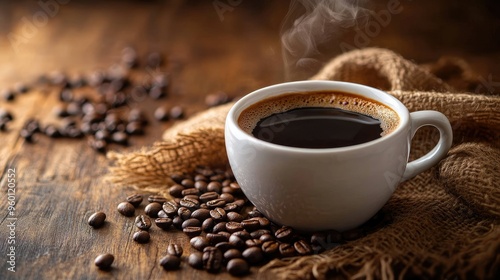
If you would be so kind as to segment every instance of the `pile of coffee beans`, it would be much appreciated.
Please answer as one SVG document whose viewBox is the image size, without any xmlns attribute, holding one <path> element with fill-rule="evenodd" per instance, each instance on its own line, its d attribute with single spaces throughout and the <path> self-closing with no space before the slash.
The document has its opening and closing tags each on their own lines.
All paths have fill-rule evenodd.
<svg viewBox="0 0 500 280">
<path fill-rule="evenodd" d="M 123 49 L 120 62 L 112 65 L 105 71 L 95 71 L 87 75 L 71 77 L 59 72 L 41 76 L 34 85 L 19 84 L 15 86 L 15 90 L 5 89 L 1 92 L 3 99 L 7 102 L 13 102 L 17 95 L 23 94 L 35 89 L 42 91 L 53 91 L 57 92 L 60 103 L 53 109 L 53 113 L 60 119 L 62 124 L 49 124 L 41 125 L 37 119 L 31 119 L 25 122 L 19 135 L 28 142 L 34 142 L 34 134 L 42 134 L 52 138 L 86 138 L 90 147 L 99 152 L 105 152 L 109 144 L 128 145 L 131 136 L 144 134 L 148 119 L 142 111 L 138 108 L 138 104 L 147 98 L 155 100 L 169 98 L 170 75 L 165 72 L 163 67 L 165 63 L 164 55 L 157 52 L 149 52 L 142 63 L 137 52 L 133 47 L 127 47 Z M 154 120 L 163 121 L 182 119 L 185 115 L 184 108 L 178 105 L 168 107 L 164 104 L 158 106 L 154 113 Z M 230 98 L 224 93 L 220 92 L 206 96 L 206 103 L 209 107 L 228 102 Z M 5 110 L 0 109 L 0 131 L 6 130 L 7 123 L 13 120 L 11 113 L 2 118 Z"/>
<path fill-rule="evenodd" d="M 333 230 L 314 233 L 303 233 L 286 226 L 279 226 L 270 221 L 247 200 L 231 171 L 198 166 L 194 174 L 174 174 L 170 177 L 175 183 L 168 188 L 171 199 L 160 195 L 150 195 L 143 214 L 136 215 L 136 208 L 144 201 L 140 194 L 132 194 L 117 206 L 118 212 L 127 217 L 135 216 L 135 225 L 137 229 L 132 238 L 137 243 L 148 243 L 150 239 L 149 229 L 154 225 L 166 231 L 175 229 L 182 230 L 189 239 L 191 250 L 186 263 L 196 269 L 203 269 L 211 273 L 226 271 L 235 276 L 248 275 L 251 266 L 260 266 L 272 259 L 317 254 L 351 240 L 358 239 L 383 222 L 382 215 L 378 215 L 368 222 L 367 226 L 341 233 Z M 182 260 L 183 248 L 177 244 L 169 244 L 166 255 L 159 260 L 159 264 L 167 270 L 178 269 Z"/>
</svg>

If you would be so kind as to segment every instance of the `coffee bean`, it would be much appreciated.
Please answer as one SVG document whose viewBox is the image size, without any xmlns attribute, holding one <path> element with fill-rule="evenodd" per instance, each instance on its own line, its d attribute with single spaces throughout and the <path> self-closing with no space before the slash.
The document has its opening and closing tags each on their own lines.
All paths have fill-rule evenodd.
<svg viewBox="0 0 500 280">
<path fill-rule="evenodd" d="M 252 219 L 246 219 L 248 220 L 243 220 L 241 223 L 242 227 L 247 230 L 247 231 L 252 232 L 261 228 L 261 226 L 258 220 Z"/>
<path fill-rule="evenodd" d="M 221 174 L 216 174 L 210 177 L 211 182 L 212 181 L 218 181 L 216 182 L 220 183 L 225 180 L 225 176 Z M 222 187 L 222 184 L 219 185 Z"/>
<path fill-rule="evenodd" d="M 253 210 L 249 212 L 248 215 L 248 216 L 253 218 L 256 217 L 263 217 L 263 214 L 257 210 Z"/>
<path fill-rule="evenodd" d="M 230 244 L 236 248 L 241 248 L 245 247 L 245 240 L 241 238 L 240 237 L 235 235 L 231 235 L 228 240 Z"/>
<path fill-rule="evenodd" d="M 220 195 L 220 199 L 222 199 L 226 201 L 226 203 L 230 203 L 234 201 L 235 200 L 233 195 L 232 195 L 228 193 L 223 193 Z"/>
<path fill-rule="evenodd" d="M 100 153 L 104 153 L 106 151 L 106 147 L 107 145 L 106 141 L 102 140 L 98 140 L 94 138 L 91 137 L 89 140 L 89 144 L 91 148 Z"/>
<path fill-rule="evenodd" d="M 118 131 L 116 132 L 114 132 L 111 136 L 111 140 L 115 143 L 123 145 L 127 145 L 128 143 L 128 137 L 124 132 Z"/>
<path fill-rule="evenodd" d="M 106 214 L 103 212 L 96 212 L 90 216 L 88 220 L 88 224 L 94 228 L 99 228 L 104 225 L 106 217 Z"/>
<path fill-rule="evenodd" d="M 201 227 L 195 226 L 186 226 L 188 227 L 183 227 L 183 231 L 188 237 L 192 238 L 200 235 L 202 231 Z"/>
<path fill-rule="evenodd" d="M 201 174 L 207 177 L 214 175 L 214 171 L 210 168 L 206 166 L 197 166 L 195 170 L 196 173 Z"/>
<path fill-rule="evenodd" d="M 203 267 L 203 262 L 202 255 L 204 255 L 200 252 L 193 252 L 189 255 L 188 260 L 188 264 L 192 267 L 196 269 L 202 269 Z"/>
<path fill-rule="evenodd" d="M 259 239 L 264 242 L 269 241 L 274 241 L 275 239 L 275 237 L 273 235 L 269 234 L 263 234 Z"/>
<path fill-rule="evenodd" d="M 135 208 L 131 203 L 127 202 L 121 202 L 117 207 L 118 212 L 123 215 L 129 217 L 133 216 L 135 212 Z"/>
<path fill-rule="evenodd" d="M 172 197 L 181 198 L 182 198 L 183 195 L 182 192 L 184 189 L 184 187 L 183 186 L 179 184 L 175 184 L 169 188 L 169 193 Z"/>
<path fill-rule="evenodd" d="M 177 205 L 174 202 L 170 201 L 166 201 L 168 202 L 164 202 L 162 208 L 164 212 L 165 212 L 167 216 L 172 218 L 173 217 L 177 214 L 178 209 Z"/>
<path fill-rule="evenodd" d="M 202 224 L 202 230 L 207 233 L 212 232 L 215 224 L 214 220 L 212 218 L 208 218 L 204 220 Z"/>
<path fill-rule="evenodd" d="M 239 200 L 235 200 L 233 203 L 237 205 L 239 208 L 240 206 L 240 210 L 246 203 L 247 202 L 243 199 L 237 199 Z"/>
<path fill-rule="evenodd" d="M 172 219 L 168 218 L 156 218 L 155 220 L 155 224 L 160 228 L 164 230 L 168 230 L 171 226 L 173 223 Z"/>
<path fill-rule="evenodd" d="M 223 255 L 221 251 L 215 247 L 206 247 L 204 250 L 202 257 L 203 261 L 203 266 L 208 272 L 215 273 L 219 271 L 222 265 L 223 257 Z"/>
<path fill-rule="evenodd" d="M 275 232 L 275 237 L 279 240 L 283 242 L 290 241 L 294 234 L 292 228 L 285 226 L 284 226 L 280 228 Z"/>
<path fill-rule="evenodd" d="M 67 89 L 63 89 L 59 94 L 59 100 L 63 102 L 71 102 L 73 99 L 73 92 L 71 90 Z"/>
<path fill-rule="evenodd" d="M 188 220 L 191 216 L 191 210 L 187 209 L 189 208 L 183 207 L 179 207 L 177 212 L 178 216 L 179 216 L 184 220 Z"/>
<path fill-rule="evenodd" d="M 104 130 L 98 130 L 94 135 L 95 138 L 99 140 L 103 140 L 106 141 L 110 140 L 111 135 L 108 131 L 103 129 Z"/>
<path fill-rule="evenodd" d="M 169 254 L 165 256 L 160 259 L 159 264 L 166 270 L 174 270 L 179 268 L 181 261 L 181 260 L 178 256 Z"/>
<path fill-rule="evenodd" d="M 186 220 L 182 223 L 182 228 L 189 227 L 199 227 L 201 226 L 201 222 L 197 219 L 193 218 L 190 218 Z M 200 229 L 201 231 L 201 228 Z"/>
<path fill-rule="evenodd" d="M 223 256 L 226 260 L 230 260 L 236 258 L 240 258 L 242 257 L 241 252 L 240 250 L 234 249 L 228 249 L 228 250 L 224 252 Z"/>
<path fill-rule="evenodd" d="M 182 107 L 178 106 L 175 106 L 171 108 L 169 113 L 170 117 L 170 118 L 175 119 L 180 119 L 184 117 L 184 109 Z"/>
<path fill-rule="evenodd" d="M 245 240 L 252 238 L 251 234 L 244 230 L 243 231 L 239 231 L 232 233 L 232 235 L 237 236 L 242 239 Z"/>
<path fill-rule="evenodd" d="M 114 256 L 112 254 L 106 253 L 107 254 L 102 254 L 95 258 L 94 263 L 99 269 L 106 270 L 110 268 L 114 260 Z"/>
<path fill-rule="evenodd" d="M 199 194 L 199 190 L 195 188 L 190 188 L 182 190 L 181 195 L 184 196 L 193 195 L 197 197 L 198 197 L 197 195 Z"/>
<path fill-rule="evenodd" d="M 184 174 L 180 173 L 172 173 L 170 176 L 170 177 L 175 183 L 179 184 L 183 181 L 182 180 L 186 178 L 186 176 Z"/>
<path fill-rule="evenodd" d="M 143 243 L 148 243 L 150 239 L 150 235 L 149 232 L 140 230 L 142 231 L 135 232 L 133 235 L 133 240 L 138 243 L 145 244 Z"/>
<path fill-rule="evenodd" d="M 214 220 L 215 221 L 221 221 L 226 219 L 227 215 L 224 209 L 220 208 L 216 208 L 212 210 L 210 210 L 210 215 Z"/>
<path fill-rule="evenodd" d="M 285 258 L 286 257 L 290 257 L 295 256 L 296 251 L 292 245 L 288 243 L 281 243 L 279 246 L 279 250 L 281 257 Z"/>
<path fill-rule="evenodd" d="M 144 215 L 140 215 L 136 217 L 135 222 L 136 227 L 137 227 L 142 230 L 148 230 L 151 226 L 152 224 L 150 218 Z"/>
<path fill-rule="evenodd" d="M 172 255 L 174 255 L 178 257 L 181 257 L 183 253 L 183 247 L 175 243 L 170 243 L 167 248 L 167 254 Z"/>
<path fill-rule="evenodd" d="M 158 213 L 162 210 L 162 207 L 160 203 L 156 202 L 151 202 L 153 203 L 150 203 L 144 208 L 145 214 L 152 218 L 154 218 L 158 217 Z"/>
<path fill-rule="evenodd" d="M 233 203 L 226 203 L 226 204 L 223 209 L 227 212 L 237 212 L 241 209 L 240 208 L 237 204 Z"/>
<path fill-rule="evenodd" d="M 190 239 L 190 243 L 192 247 L 199 251 L 203 251 L 204 248 L 208 246 L 209 246 L 210 243 L 206 237 L 201 236 L 197 236 Z"/>
<path fill-rule="evenodd" d="M 182 225 L 184 221 L 179 216 L 175 216 L 173 219 L 173 223 L 174 227 L 180 230 L 182 229 Z"/>
<path fill-rule="evenodd" d="M 223 253 L 230 249 L 234 248 L 233 247 L 229 242 L 225 241 L 224 242 L 220 242 L 215 245 L 216 249 L 217 248 L 223 252 Z"/>
<path fill-rule="evenodd" d="M 195 184 L 198 181 L 202 181 L 206 182 L 208 180 L 207 177 L 202 174 L 196 174 L 194 178 Z"/>
<path fill-rule="evenodd" d="M 187 197 L 185 197 L 180 201 L 180 205 L 188 208 L 192 210 L 194 210 L 199 207 L 200 202 L 196 199 L 191 198 Z"/>
<path fill-rule="evenodd" d="M 186 178 L 181 181 L 181 185 L 186 188 L 194 188 L 194 181 L 192 179 Z"/>
<path fill-rule="evenodd" d="M 168 121 L 169 117 L 168 111 L 167 108 L 163 107 L 158 107 L 154 112 L 154 116 L 156 120 L 161 121 Z"/>
<path fill-rule="evenodd" d="M 237 231 L 242 231 L 243 229 L 243 228 L 242 224 L 238 222 L 231 221 L 227 223 L 226 223 L 225 227 L 228 232 L 233 233 Z"/>
<path fill-rule="evenodd" d="M 2 96 L 5 101 L 11 101 L 15 99 L 15 95 L 16 96 L 14 91 L 10 90 L 6 89 L 8 90 L 3 90 L 2 92 Z"/>
<path fill-rule="evenodd" d="M 240 214 L 236 212 L 228 212 L 227 215 L 228 220 L 234 222 L 238 222 L 238 223 L 243 221 L 244 219 L 244 217 Z"/>
<path fill-rule="evenodd" d="M 226 202 L 226 201 L 220 198 L 212 200 L 206 202 L 207 207 L 211 209 L 220 208 L 225 206 Z"/>
<path fill-rule="evenodd" d="M 187 195 L 186 195 L 182 198 L 192 199 L 198 201 L 199 201 L 199 196 L 197 195 L 193 195 L 189 194 Z M 179 203 L 180 205 L 180 201 L 183 199 L 179 199 Z M 193 210 L 195 210 L 194 208 Z"/>
<path fill-rule="evenodd" d="M 313 251 L 311 245 L 307 242 L 304 240 L 298 240 L 300 241 L 296 241 L 293 245 L 298 254 L 303 255 L 307 255 L 312 254 Z"/>
<path fill-rule="evenodd" d="M 244 259 L 240 258 L 234 258 L 228 261 L 226 268 L 231 275 L 236 276 L 241 276 L 249 273 L 250 269 L 250 267 L 247 262 Z"/>
<path fill-rule="evenodd" d="M 199 220 L 200 222 L 205 220 L 209 218 L 210 216 L 210 211 L 207 209 L 198 209 L 194 211 L 193 211 L 191 215 L 191 217 Z"/>
<path fill-rule="evenodd" d="M 217 233 L 223 231 L 227 230 L 226 229 L 226 222 L 219 222 L 216 224 L 215 225 L 212 230 L 213 233 Z"/>
<path fill-rule="evenodd" d="M 226 242 L 228 241 L 228 237 L 223 234 L 219 233 L 208 233 L 207 232 L 206 237 L 210 244 L 214 245 L 221 242 Z"/>
<path fill-rule="evenodd" d="M 210 192 L 215 192 L 219 194 L 222 192 L 222 187 L 221 183 L 216 181 L 211 181 L 207 186 L 207 190 Z"/>
<path fill-rule="evenodd" d="M 219 194 L 215 192 L 207 192 L 200 195 L 199 198 L 201 202 L 206 203 L 206 202 L 214 200 L 219 198 Z"/>
<path fill-rule="evenodd" d="M 255 246 L 259 247 L 261 246 L 263 242 L 259 239 L 249 239 L 245 241 L 245 245 L 248 247 L 257 247 Z"/>
<path fill-rule="evenodd" d="M 129 122 L 126 126 L 125 131 L 127 134 L 132 135 L 142 135 L 144 134 L 144 130 L 142 124 L 139 122 Z"/>
<path fill-rule="evenodd" d="M 261 247 L 265 255 L 271 256 L 275 256 L 279 251 L 279 243 L 276 241 L 265 241 L 262 245 Z"/>
<path fill-rule="evenodd" d="M 245 249 L 242 253 L 242 257 L 251 264 L 257 264 L 263 261 L 264 257 L 262 250 L 260 247 L 252 247 Z"/>
<path fill-rule="evenodd" d="M 200 193 L 204 193 L 207 192 L 207 188 L 208 184 L 207 182 L 200 180 L 196 180 L 194 186 Z M 196 176 L 201 176 L 205 177 L 202 175 L 198 175 Z"/>
<path fill-rule="evenodd" d="M 262 235 L 269 234 L 271 233 L 271 231 L 266 229 L 258 229 L 260 230 L 252 231 L 250 234 L 251 237 L 255 239 L 259 239 Z"/>
<path fill-rule="evenodd" d="M 255 217 L 257 218 L 253 218 L 251 219 L 256 219 L 259 223 L 262 228 L 264 228 L 268 227 L 271 223 L 267 218 L 263 217 Z"/>
<path fill-rule="evenodd" d="M 126 200 L 130 203 L 135 207 L 137 207 L 142 203 L 143 199 L 142 195 L 137 194 L 133 194 L 129 196 L 128 196 Z"/>
</svg>

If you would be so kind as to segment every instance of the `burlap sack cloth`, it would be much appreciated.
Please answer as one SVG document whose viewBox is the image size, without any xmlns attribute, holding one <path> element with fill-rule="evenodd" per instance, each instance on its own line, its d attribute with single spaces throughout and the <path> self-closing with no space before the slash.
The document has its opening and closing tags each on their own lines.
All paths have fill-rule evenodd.
<svg viewBox="0 0 500 280">
<path fill-rule="evenodd" d="M 477 93 L 489 87 L 479 83 L 463 61 L 456 59 L 443 59 L 432 65 L 419 66 L 390 51 L 381 49 L 366 49 L 353 51 L 339 56 L 327 64 L 313 79 L 323 79 L 356 82 L 386 90 L 404 103 L 410 111 L 425 110 L 436 110 L 445 114 L 451 122 L 454 133 L 454 144 L 448 155 L 439 165 L 400 185 L 383 210 L 392 217 L 389 223 L 362 238 L 331 249 L 321 254 L 282 260 L 274 260 L 263 268 L 271 271 L 281 278 L 318 278 L 387 279 L 412 277 L 439 279 L 499 279 L 500 267 L 500 99 L 498 95 Z M 169 174 L 178 171 L 187 172 L 192 171 L 196 165 L 218 166 L 227 164 L 223 133 L 225 116 L 232 104 L 226 104 L 206 111 L 165 131 L 163 142 L 131 154 L 108 154 L 115 164 L 111 169 L 111 181 L 120 185 L 129 185 L 148 190 L 164 192 L 170 183 Z M 423 129 L 419 131 L 412 142 L 411 158 L 419 157 L 431 149 L 437 141 L 438 135 L 434 129 Z M 450 80 L 455 87 L 444 82 Z"/>
</svg>

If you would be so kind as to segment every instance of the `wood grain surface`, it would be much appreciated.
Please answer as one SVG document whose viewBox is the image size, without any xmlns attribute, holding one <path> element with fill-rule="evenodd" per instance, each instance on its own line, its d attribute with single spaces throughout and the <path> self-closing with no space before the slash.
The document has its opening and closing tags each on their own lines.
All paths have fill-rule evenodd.
<svg viewBox="0 0 500 280">
<path fill-rule="evenodd" d="M 70 75 L 87 74 L 96 69 L 104 69 L 119 61 L 122 47 L 133 45 L 142 57 L 149 51 L 159 51 L 165 54 L 168 62 L 163 70 L 171 75 L 172 81 L 168 98 L 157 101 L 149 100 L 135 105 L 145 110 L 149 119 L 153 119 L 152 111 L 160 105 L 182 105 L 188 117 L 206 108 L 205 96 L 220 90 L 232 97 L 237 97 L 264 86 L 284 81 L 284 68 L 281 53 L 280 28 L 289 7 L 289 1 L 180 1 L 39 1 L 55 3 L 48 12 L 36 1 L 1 1 L 0 6 L 0 90 L 13 87 L 19 82 L 32 83 L 42 74 L 62 71 Z M 35 117 L 43 123 L 58 122 L 51 112 L 58 102 L 55 88 L 38 88 L 18 97 L 12 102 L 0 101 L 0 107 L 10 110 L 16 116 L 6 132 L 0 132 L 0 161 L 2 196 L 0 200 L 0 279 L 232 279 L 226 272 L 216 275 L 192 269 L 184 262 L 178 271 L 166 272 L 157 263 L 171 240 L 183 244 L 186 257 L 190 249 L 187 237 L 175 230 L 164 232 L 155 227 L 151 229 L 152 241 L 144 246 L 133 242 L 131 236 L 135 230 L 132 219 L 121 216 L 116 210 L 117 204 L 135 191 L 132 187 L 117 188 L 104 181 L 109 163 L 104 156 L 91 150 L 85 140 L 51 139 L 40 135 L 31 145 L 18 136 L 25 120 Z M 443 55 L 460 56 L 469 61 L 478 74 L 493 81 L 500 80 L 498 65 L 500 54 L 498 36 L 490 36 L 499 26 L 498 18 L 493 15 L 499 6 L 490 7 L 492 1 L 483 1 L 465 8 L 457 4 L 436 4 L 431 1 L 422 4 L 401 0 L 402 12 L 393 16 L 391 22 L 369 41 L 368 45 L 390 48 L 419 63 L 434 61 Z M 130 147 L 111 146 L 112 150 L 131 151 L 159 140 L 163 131 L 174 123 L 170 121 L 165 123 L 153 122 L 147 127 L 145 136 L 132 137 Z M 115 254 L 115 261 L 110 271 L 100 271 L 93 264 L 95 257 L 104 252 Z M 103 211 L 108 215 L 104 228 L 94 229 L 85 222 L 94 211 Z M 15 213 L 9 217 L 8 181 L 15 168 Z M 15 247 L 15 272 L 8 271 L 9 254 L 11 245 Z M 222 13 L 213 6 L 216 2 L 237 4 Z M 258 268 L 253 268 L 248 278 L 274 278 L 269 274 L 258 274 Z M 324 48 L 323 59 L 339 53 L 338 47 Z M 306 78 L 318 69 L 313 67 L 301 72 L 297 78 Z M 373 10 L 380 11 L 387 5 L 388 1 L 378 1 Z M 14 231 L 8 229 L 12 217 L 16 218 Z M 15 236 L 15 245 L 7 243 L 13 232 Z M 469 26 L 469 33 L 456 31 Z"/>
</svg>

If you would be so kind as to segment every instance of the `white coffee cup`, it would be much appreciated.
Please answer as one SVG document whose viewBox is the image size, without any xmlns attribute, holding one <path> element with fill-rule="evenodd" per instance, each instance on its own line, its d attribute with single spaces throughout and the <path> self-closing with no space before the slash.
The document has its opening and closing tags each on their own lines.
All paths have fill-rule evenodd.
<svg viewBox="0 0 500 280">
<path fill-rule="evenodd" d="M 397 186 L 403 181 L 411 178 L 437 164 L 447 153 L 452 143 L 452 131 L 449 121 L 442 113 L 435 111 L 421 111 L 410 113 L 404 105 L 394 97 L 380 90 L 359 84 L 331 81 L 301 81 L 274 85 L 257 90 L 245 96 L 235 103 L 228 114 L 225 126 L 225 140 L 227 153 L 232 170 L 244 193 L 260 212 L 276 223 L 307 231 L 330 230 L 345 231 L 359 226 L 376 214 L 389 199 Z M 329 90 L 345 92 L 371 99 L 383 104 L 395 111 L 399 117 L 399 125 L 390 133 L 377 139 L 357 145 L 337 148 L 314 149 L 290 147 L 271 143 L 261 140 L 246 132 L 238 126 L 238 118 L 243 110 L 264 99 L 290 93 Z M 417 130 L 423 126 L 434 126 L 439 130 L 440 138 L 435 147 L 427 154 L 408 163 L 411 140 Z"/>
</svg>

